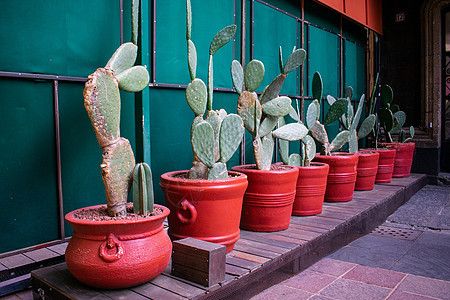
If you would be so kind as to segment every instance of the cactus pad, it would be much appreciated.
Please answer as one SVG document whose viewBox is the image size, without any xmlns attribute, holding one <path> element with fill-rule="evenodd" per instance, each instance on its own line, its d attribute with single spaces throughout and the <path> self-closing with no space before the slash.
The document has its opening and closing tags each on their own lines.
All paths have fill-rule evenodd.
<svg viewBox="0 0 450 300">
<path fill-rule="evenodd" d="M 343 130 L 345 131 L 340 132 L 331 143 L 329 151 L 335 151 L 341 149 L 344 144 L 348 142 L 350 137 L 350 132 L 347 130 Z"/>
<path fill-rule="evenodd" d="M 196 125 L 193 130 L 191 141 L 193 150 L 195 154 L 199 159 L 202 163 L 211 168 L 215 161 L 214 144 L 215 144 L 214 133 L 212 126 L 208 122 L 204 121 Z"/>
<path fill-rule="evenodd" d="M 260 97 L 260 103 L 263 104 L 268 101 L 277 97 L 278 97 L 280 91 L 284 82 L 286 75 L 284 74 L 280 74 L 264 89 Z"/>
<path fill-rule="evenodd" d="M 308 107 L 308 108 L 306 116 L 306 123 L 308 128 L 310 129 L 315 126 L 316 121 L 319 119 L 320 109 L 319 103 L 318 100 L 314 100 Z"/>
<path fill-rule="evenodd" d="M 238 100 L 238 106 L 237 110 L 238 114 L 242 119 L 244 123 L 245 128 L 252 134 L 255 132 L 255 105 L 257 105 L 257 114 L 256 119 L 259 120 L 261 119 L 262 111 L 261 106 L 258 101 L 256 93 L 247 91 L 244 91 L 240 96 Z M 259 122 L 256 125 L 259 126 Z"/>
<path fill-rule="evenodd" d="M 125 91 L 130 92 L 138 92 L 144 89 L 148 85 L 149 81 L 149 74 L 146 68 L 142 66 L 134 66 L 116 75 L 119 82 L 119 88 Z"/>
<path fill-rule="evenodd" d="M 406 119 L 406 114 L 402 111 L 398 111 L 393 114 L 394 120 L 396 119 L 397 121 L 397 125 L 396 123 L 390 131 L 392 133 L 396 133 L 402 128 L 405 123 Z"/>
<path fill-rule="evenodd" d="M 207 95 L 206 86 L 202 80 L 198 79 L 194 79 L 193 81 L 189 83 L 186 89 L 186 99 L 189 105 L 193 111 L 196 115 L 203 115 L 205 111 L 207 102 Z"/>
<path fill-rule="evenodd" d="M 373 114 L 371 114 L 363 121 L 358 131 L 358 138 L 360 139 L 366 136 L 371 132 L 374 127 L 376 120 L 376 116 Z"/>
<path fill-rule="evenodd" d="M 120 46 L 115 52 L 109 60 L 105 66 L 113 70 L 115 74 L 119 74 L 127 69 L 131 68 L 134 64 L 136 60 L 137 54 L 137 46 L 130 42 L 129 43 L 125 43 Z"/>
<path fill-rule="evenodd" d="M 238 115 L 234 114 L 228 114 L 223 120 L 220 129 L 219 141 L 220 159 L 221 163 L 226 163 L 232 156 L 237 149 L 242 139 L 244 132 L 244 128 L 242 119 Z"/>
<path fill-rule="evenodd" d="M 279 153 L 280 157 L 284 164 L 289 164 L 289 141 L 279 139 L 278 142 Z M 281 128 L 282 126 L 286 125 L 284 118 L 278 118 L 278 127 Z"/>
<path fill-rule="evenodd" d="M 350 131 L 349 144 L 349 153 L 354 153 L 358 152 L 358 142 L 356 130 L 352 130 L 354 131 Z"/>
<path fill-rule="evenodd" d="M 241 65 L 237 60 L 233 60 L 232 64 L 231 65 L 231 73 L 232 77 L 233 85 L 236 91 L 239 95 L 242 93 L 244 86 L 243 88 L 244 80 L 244 76 L 243 69 Z"/>
<path fill-rule="evenodd" d="M 328 144 L 329 142 L 328 136 L 324 126 L 317 121 L 316 121 L 312 127 L 313 128 L 309 128 L 310 131 L 313 137 L 322 144 Z"/>
<path fill-rule="evenodd" d="M 274 142 L 273 138 L 270 136 L 265 136 L 261 138 L 257 137 L 253 142 L 253 147 L 255 154 L 255 158 L 258 170 L 270 170 L 270 167 L 272 162 Z"/>
<path fill-rule="evenodd" d="M 393 99 L 393 92 L 392 88 L 388 85 L 383 85 L 381 91 L 381 103 L 383 107 L 387 107 L 389 106 Z"/>
<path fill-rule="evenodd" d="M 327 112 L 324 119 L 323 124 L 327 125 L 337 120 L 344 114 L 348 107 L 348 101 L 345 99 L 340 99 L 335 102 L 331 106 Z"/>
<path fill-rule="evenodd" d="M 191 80 L 193 80 L 196 78 L 197 58 L 197 54 L 196 49 L 194 43 L 190 40 L 187 41 L 188 49 L 188 66 Z"/>
<path fill-rule="evenodd" d="M 385 129 L 388 133 L 392 128 L 394 123 L 394 117 L 391 111 L 387 108 L 383 108 L 378 111 L 378 117 L 379 117 L 381 122 L 385 128 Z"/>
<path fill-rule="evenodd" d="M 219 49 L 225 45 L 234 37 L 236 30 L 236 25 L 233 24 L 228 26 L 224 28 L 216 34 L 212 41 L 210 45 L 209 53 L 211 56 L 215 54 Z"/>
<path fill-rule="evenodd" d="M 323 87 L 322 83 L 322 79 L 320 73 L 316 72 L 315 72 L 313 76 L 312 83 L 312 91 L 313 99 L 317 99 L 320 102 L 322 98 Z"/>
<path fill-rule="evenodd" d="M 247 65 L 244 72 L 244 81 L 246 89 L 251 92 L 255 91 L 259 86 L 263 80 L 265 71 L 264 66 L 262 62 L 258 60 L 251 60 Z"/>
<path fill-rule="evenodd" d="M 259 127 L 258 133 L 260 136 L 264 136 L 268 134 L 274 129 L 277 124 L 279 118 L 274 116 L 266 115 L 262 121 Z"/>
<path fill-rule="evenodd" d="M 208 172 L 209 172 L 209 168 L 201 162 L 198 160 L 194 160 L 192 164 L 194 164 L 193 165 L 189 171 L 188 176 L 189 179 L 202 179 L 207 178 Z"/>
<path fill-rule="evenodd" d="M 153 187 L 152 178 L 152 174 L 149 166 L 145 163 L 137 163 L 134 169 L 133 176 L 133 211 L 138 214 L 145 215 L 153 211 L 154 201 Z"/>
<path fill-rule="evenodd" d="M 302 140 L 302 142 L 305 146 L 304 151 L 305 149 L 305 153 L 303 154 L 302 152 L 302 156 L 304 156 L 303 160 L 306 162 L 310 162 L 315 157 L 316 151 L 316 145 L 314 140 L 310 135 L 306 135 Z"/>
<path fill-rule="evenodd" d="M 299 67 L 304 62 L 306 55 L 306 51 L 303 49 L 297 49 L 290 55 L 283 68 L 283 74 L 287 74 L 292 71 Z"/>
<path fill-rule="evenodd" d="M 216 179 L 227 179 L 228 177 L 228 173 L 226 164 L 222 162 L 216 162 L 211 168 L 208 173 L 208 175 L 207 179 L 211 180 Z"/>
<path fill-rule="evenodd" d="M 289 160 L 288 165 L 292 166 L 296 166 L 300 167 L 301 165 L 301 156 L 299 154 L 295 153 L 294 153 L 289 156 Z"/>
<path fill-rule="evenodd" d="M 308 131 L 308 129 L 303 125 L 299 123 L 291 123 L 286 125 L 279 128 L 273 132 L 273 136 L 279 139 L 281 139 L 289 141 L 296 141 L 302 139 L 307 135 Z"/>
<path fill-rule="evenodd" d="M 262 105 L 262 110 L 265 114 L 270 115 L 276 117 L 282 117 L 288 114 L 293 109 L 291 105 L 291 100 L 290 98 L 285 96 L 281 96 L 273 99 L 263 104 Z"/>
</svg>

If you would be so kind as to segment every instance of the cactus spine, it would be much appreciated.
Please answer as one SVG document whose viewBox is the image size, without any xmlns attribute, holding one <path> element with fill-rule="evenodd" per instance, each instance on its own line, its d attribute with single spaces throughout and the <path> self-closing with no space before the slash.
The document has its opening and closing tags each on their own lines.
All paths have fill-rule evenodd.
<svg viewBox="0 0 450 300">
<path fill-rule="evenodd" d="M 245 129 L 252 135 L 253 141 L 253 147 L 257 169 L 262 170 L 269 170 L 272 162 L 274 142 L 272 132 L 282 118 L 293 110 L 290 97 L 278 96 L 287 74 L 298 68 L 303 63 L 306 56 L 305 50 L 301 49 L 294 49 L 284 65 L 283 63 L 282 50 L 280 46 L 279 58 L 281 74 L 276 77 L 263 91 L 259 98 L 255 92 L 263 80 L 265 71 L 264 65 L 261 61 L 255 60 L 250 61 L 244 70 L 240 63 L 234 59 L 231 65 L 231 74 L 235 90 L 239 94 L 237 110 L 238 114 L 243 120 Z M 300 136 L 303 137 L 304 130 L 298 131 L 300 124 L 287 127 L 279 131 L 280 135 L 291 140 Z"/>
<path fill-rule="evenodd" d="M 208 76 L 207 85 L 200 79 L 196 78 L 197 57 L 195 45 L 191 39 L 192 12 L 190 0 L 186 0 L 186 31 L 188 62 L 188 66 L 191 80 L 186 89 L 186 99 L 190 107 L 196 116 L 191 127 L 191 143 L 194 154 L 194 159 L 193 166 L 189 172 L 188 177 L 192 179 L 221 179 L 228 178 L 226 163 L 232 156 L 237 149 L 242 139 L 244 132 L 244 126 L 241 117 L 235 114 L 227 114 L 223 109 L 216 111 L 212 110 L 213 96 L 213 57 L 215 53 L 232 39 L 236 31 L 236 25 L 231 25 L 224 28 L 215 35 L 210 45 L 209 52 Z M 205 120 L 203 117 L 206 109 L 206 115 Z"/>
<path fill-rule="evenodd" d="M 335 100 L 331 105 L 324 119 L 324 123 L 322 125 L 319 121 L 320 109 L 320 105 L 323 87 L 322 81 L 320 73 L 316 72 L 313 77 L 312 88 L 313 86 L 313 96 L 315 99 L 308 107 L 306 119 L 307 119 L 307 125 L 311 134 L 318 142 L 322 144 L 321 155 L 331 155 L 331 152 L 338 150 L 350 139 L 350 130 L 345 130 L 339 133 L 330 144 L 328 136 L 324 126 L 338 120 L 345 112 L 348 108 L 348 101 L 344 99 Z"/>
<path fill-rule="evenodd" d="M 137 46 L 132 43 L 125 43 L 118 48 L 109 60 L 104 68 L 99 68 L 92 74 L 88 76 L 84 91 L 84 104 L 99 143 L 103 152 L 103 160 L 101 165 L 101 172 L 106 192 L 108 214 L 113 217 L 126 215 L 126 206 L 127 198 L 133 182 L 133 171 L 135 167 L 135 158 L 128 140 L 120 136 L 120 99 L 119 88 L 131 92 L 138 92 L 145 88 L 149 81 L 149 74 L 143 66 L 133 66 L 137 56 Z M 137 32 L 136 26 L 138 1 L 133 1 L 133 32 Z"/>
</svg>

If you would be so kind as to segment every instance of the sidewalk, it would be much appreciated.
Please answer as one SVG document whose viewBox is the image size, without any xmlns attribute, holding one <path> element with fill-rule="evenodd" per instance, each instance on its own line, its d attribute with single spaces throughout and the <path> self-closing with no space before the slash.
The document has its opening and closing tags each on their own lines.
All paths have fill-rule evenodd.
<svg viewBox="0 0 450 300">
<path fill-rule="evenodd" d="M 286 279 L 252 297 L 251 300 L 269 299 L 450 299 L 450 186 L 435 186 L 427 185 L 413 196 L 410 200 L 389 217 L 386 222 L 371 233 L 357 240 L 342 248 L 295 276 L 284 274 L 278 274 L 278 278 Z"/>
</svg>

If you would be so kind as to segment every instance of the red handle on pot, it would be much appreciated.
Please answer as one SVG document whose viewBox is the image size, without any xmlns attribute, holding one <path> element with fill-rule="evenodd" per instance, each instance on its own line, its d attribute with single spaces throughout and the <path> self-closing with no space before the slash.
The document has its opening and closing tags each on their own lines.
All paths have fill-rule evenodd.
<svg viewBox="0 0 450 300">
<path fill-rule="evenodd" d="M 100 245 L 99 252 L 100 257 L 106 262 L 110 263 L 118 260 L 123 256 L 124 252 L 122 243 L 120 242 L 114 234 L 110 233 L 110 234 L 106 240 Z M 112 249 L 116 247 L 116 251 L 112 254 L 108 253 L 108 249 Z"/>
<path fill-rule="evenodd" d="M 181 223 L 186 224 L 191 224 L 196 221 L 197 216 L 197 212 L 193 204 L 192 204 L 186 199 L 184 199 L 177 208 L 177 216 Z M 185 217 L 182 213 L 182 211 L 188 211 L 190 216 L 191 217 Z"/>
</svg>

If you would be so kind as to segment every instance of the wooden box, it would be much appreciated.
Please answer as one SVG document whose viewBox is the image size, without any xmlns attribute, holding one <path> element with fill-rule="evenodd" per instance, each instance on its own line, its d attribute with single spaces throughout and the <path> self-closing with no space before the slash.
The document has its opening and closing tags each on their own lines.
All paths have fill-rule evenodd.
<svg viewBox="0 0 450 300">
<path fill-rule="evenodd" d="M 226 246 L 191 238 L 187 238 L 173 242 L 172 265 L 172 275 L 192 281 L 208 287 L 225 280 L 225 266 Z"/>
</svg>

